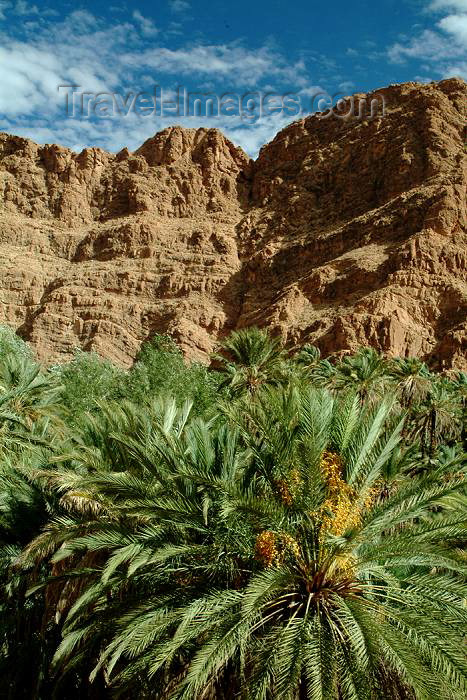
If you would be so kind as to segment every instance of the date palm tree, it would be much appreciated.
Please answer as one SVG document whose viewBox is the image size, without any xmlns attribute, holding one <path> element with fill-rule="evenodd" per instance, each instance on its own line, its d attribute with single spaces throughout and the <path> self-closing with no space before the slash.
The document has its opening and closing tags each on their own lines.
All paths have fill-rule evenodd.
<svg viewBox="0 0 467 700">
<path fill-rule="evenodd" d="M 40 486 L 27 477 L 27 465 L 39 465 L 43 457 L 40 453 L 33 455 L 30 449 L 16 446 L 14 453 L 7 455 L 4 450 L 0 462 L 0 633 L 0 672 L 2 677 L 4 697 L 12 700 L 16 698 L 33 698 L 40 684 L 40 676 L 53 654 L 42 634 L 44 603 L 39 596 L 26 597 L 26 592 L 30 584 L 30 578 L 27 571 L 15 568 L 16 561 L 22 550 L 46 524 L 53 509 L 54 494 L 49 499 Z M 57 643 L 58 632 L 53 642 Z"/>
<path fill-rule="evenodd" d="M 266 331 L 254 327 L 233 332 L 221 345 L 221 351 L 215 358 L 226 375 L 222 385 L 228 387 L 232 396 L 237 397 L 247 394 L 251 396 L 257 393 L 259 389 L 268 386 L 276 386 L 280 384 L 284 374 L 285 352 L 279 338 L 272 338 Z"/>
<path fill-rule="evenodd" d="M 0 450 L 12 448 L 15 444 L 40 441 L 40 436 L 45 434 L 51 422 L 57 426 L 60 421 L 60 395 L 61 387 L 53 377 L 44 373 L 38 364 L 26 356 L 11 354 L 1 358 L 0 365 Z"/>
<path fill-rule="evenodd" d="M 458 372 L 453 382 L 453 391 L 458 398 L 461 406 L 462 414 L 462 441 L 465 449 L 467 450 L 467 372 Z"/>
<path fill-rule="evenodd" d="M 357 392 L 362 400 L 381 398 L 390 386 L 391 382 L 387 360 L 374 349 L 370 347 L 360 349 L 357 353 L 345 357 L 335 366 L 335 372 L 330 376 L 329 388 L 336 390 L 347 390 L 351 389 Z"/>
<path fill-rule="evenodd" d="M 450 380 L 441 379 L 433 383 L 431 389 L 423 401 L 414 406 L 414 422 L 413 435 L 420 438 L 422 451 L 432 458 L 441 439 L 450 440 L 460 437 L 463 425 L 461 396 L 454 390 Z"/>
<path fill-rule="evenodd" d="M 389 372 L 396 382 L 397 390 L 399 394 L 402 405 L 409 407 L 416 401 L 423 400 L 430 390 L 433 378 L 428 368 L 424 362 L 417 358 L 395 358 L 391 363 L 389 367 Z"/>
<path fill-rule="evenodd" d="M 126 434 L 116 438 L 132 456 L 132 468 L 117 473 L 97 472 L 68 483 L 66 474 L 54 480 L 59 490 L 92 502 L 101 515 L 62 537 L 52 561 L 67 576 L 81 579 L 81 593 L 66 610 L 63 639 L 55 655 L 55 668 L 65 672 L 84 656 L 96 659 L 92 677 L 104 677 L 124 696 L 200 700 L 207 698 L 346 700 L 401 698 L 460 700 L 466 694 L 466 668 L 462 645 L 467 615 L 465 607 L 465 563 L 458 546 L 465 534 L 465 457 L 457 455 L 416 478 L 405 475 L 406 459 L 395 469 L 394 453 L 400 449 L 401 420 L 396 423 L 390 400 L 368 406 L 358 393 L 335 399 L 329 393 L 295 387 L 289 391 L 263 391 L 249 407 L 230 406 L 224 418 L 189 421 L 169 407 L 143 439 Z M 29 547 L 24 559 L 41 556 L 45 534 Z M 49 533 L 63 531 L 63 521 L 50 522 Z M 80 571 L 79 562 L 91 553 L 95 556 Z"/>
<path fill-rule="evenodd" d="M 297 365 L 307 374 L 312 374 L 319 364 L 321 360 L 321 353 L 318 347 L 313 345 L 308 344 L 303 346 L 294 358 Z"/>
</svg>

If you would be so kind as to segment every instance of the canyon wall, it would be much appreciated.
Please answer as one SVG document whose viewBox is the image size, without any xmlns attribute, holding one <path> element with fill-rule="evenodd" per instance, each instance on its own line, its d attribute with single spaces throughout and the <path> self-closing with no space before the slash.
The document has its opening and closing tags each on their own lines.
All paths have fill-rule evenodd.
<svg viewBox="0 0 467 700">
<path fill-rule="evenodd" d="M 233 329 L 254 325 L 269 328 L 291 347 L 313 342 L 327 355 L 371 345 L 391 355 L 421 356 L 437 369 L 467 368 L 467 85 L 461 80 L 451 79 L 427 85 L 411 83 L 380 89 L 386 105 L 385 115 L 346 118 L 311 116 L 287 126 L 252 160 L 215 129 L 168 128 L 148 140 L 136 151 L 111 154 L 94 147 L 77 154 L 57 145 L 40 146 L 27 139 L 0 133 L 0 322 L 8 323 L 36 347 L 40 359 L 48 364 L 70 357 L 75 347 L 96 351 L 125 367 L 131 364 L 142 342 L 156 332 L 172 334 L 188 357 L 205 361 L 221 339 Z"/>
</svg>

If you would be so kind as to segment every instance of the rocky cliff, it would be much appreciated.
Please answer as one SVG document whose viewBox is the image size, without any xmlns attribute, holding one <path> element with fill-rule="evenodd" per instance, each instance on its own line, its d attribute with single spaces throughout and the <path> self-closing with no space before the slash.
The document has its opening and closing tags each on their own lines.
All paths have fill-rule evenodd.
<svg viewBox="0 0 467 700">
<path fill-rule="evenodd" d="M 467 367 L 467 155 L 466 151 L 467 85 L 453 79 L 430 85 L 407 84 L 380 89 L 386 104 L 386 114 L 364 119 L 311 116 L 288 126 L 263 148 L 255 163 L 216 130 L 169 128 L 145 142 L 137 151 L 111 154 L 93 147 L 78 154 L 56 145 L 41 146 L 22 138 L 0 133 L 0 318 L 36 346 L 40 358 L 48 362 L 67 357 L 76 346 L 95 350 L 121 364 L 130 364 L 142 342 L 156 332 L 172 333 L 189 357 L 203 360 L 229 330 L 250 325 L 268 326 L 291 346 L 313 342 L 327 355 L 369 344 L 392 355 L 420 355 L 437 368 Z"/>
</svg>

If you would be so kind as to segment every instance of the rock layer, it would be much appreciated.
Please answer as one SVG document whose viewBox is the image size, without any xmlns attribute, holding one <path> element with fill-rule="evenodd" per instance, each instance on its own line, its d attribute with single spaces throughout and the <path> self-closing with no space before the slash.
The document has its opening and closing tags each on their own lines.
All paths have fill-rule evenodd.
<svg viewBox="0 0 467 700">
<path fill-rule="evenodd" d="M 56 145 L 40 146 L 26 139 L 0 133 L 0 318 L 35 346 L 41 360 L 48 363 L 68 357 L 76 346 L 94 350 L 120 364 L 130 365 L 142 342 L 156 332 L 172 333 L 188 357 L 205 360 L 221 338 L 233 329 L 250 325 L 268 326 L 292 347 L 312 341 L 327 355 L 371 345 L 391 355 L 417 355 L 439 369 L 467 366 L 467 172 L 466 135 L 467 85 L 454 79 L 428 85 L 404 84 L 377 91 L 385 98 L 386 110 L 373 118 L 312 116 L 287 126 L 263 149 L 254 163 L 215 129 L 167 128 L 144 143 L 137 151 L 111 154 L 93 147 L 78 154 Z"/>
</svg>

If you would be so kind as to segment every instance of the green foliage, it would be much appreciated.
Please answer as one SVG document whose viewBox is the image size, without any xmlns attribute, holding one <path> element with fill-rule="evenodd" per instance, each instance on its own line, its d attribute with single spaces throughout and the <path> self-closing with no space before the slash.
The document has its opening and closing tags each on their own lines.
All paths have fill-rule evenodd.
<svg viewBox="0 0 467 700">
<path fill-rule="evenodd" d="M 151 341 L 144 344 L 136 359 L 135 363 L 127 378 L 125 389 L 125 396 L 135 403 L 140 404 L 147 402 L 148 397 L 170 395 L 176 398 L 180 404 L 187 400 L 192 400 L 194 407 L 194 412 L 200 414 L 209 411 L 216 399 L 220 379 L 214 372 L 210 372 L 204 365 L 197 363 L 186 363 L 181 352 L 172 339 L 167 336 L 155 335 Z"/>
<path fill-rule="evenodd" d="M 332 363 L 311 345 L 289 358 L 280 341 L 255 328 L 236 332 L 221 346 L 220 372 L 187 362 L 169 337 L 157 336 L 143 347 L 132 369 L 124 372 L 93 354 L 78 352 L 70 363 L 43 371 L 6 331 L 10 349 L 0 358 L 0 671 L 7 698 L 94 698 L 286 700 L 463 700 L 466 694 L 466 663 L 463 645 L 467 620 L 464 552 L 466 515 L 465 374 L 450 379 L 434 374 L 417 358 L 387 360 L 368 348 Z"/>
<path fill-rule="evenodd" d="M 33 360 L 33 353 L 28 344 L 24 341 L 8 326 L 0 324 L 0 358 L 10 357 L 23 358 Z"/>
<path fill-rule="evenodd" d="M 62 402 L 75 418 L 86 412 L 97 412 L 102 402 L 127 399 L 138 405 L 146 405 L 158 396 L 173 395 L 181 404 L 186 400 L 192 400 L 196 414 L 209 410 L 216 398 L 219 380 L 215 372 L 209 372 L 205 366 L 198 363 L 186 363 L 182 354 L 171 338 L 164 336 L 156 335 L 151 341 L 143 345 L 131 369 L 127 371 L 120 369 L 93 352 L 89 353 L 77 350 L 72 361 L 66 364 L 54 366 L 50 371 L 63 386 Z"/>
<path fill-rule="evenodd" d="M 116 399 L 122 397 L 122 386 L 125 380 L 125 373 L 93 352 L 88 353 L 77 349 L 72 360 L 68 363 L 52 367 L 50 371 L 57 379 L 63 387 L 62 396 L 63 406 L 68 409 L 72 416 L 77 416 L 87 411 L 95 410 L 97 401 Z"/>
</svg>

